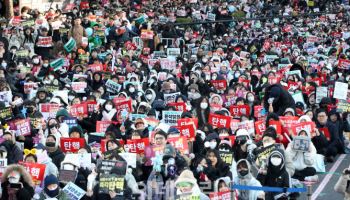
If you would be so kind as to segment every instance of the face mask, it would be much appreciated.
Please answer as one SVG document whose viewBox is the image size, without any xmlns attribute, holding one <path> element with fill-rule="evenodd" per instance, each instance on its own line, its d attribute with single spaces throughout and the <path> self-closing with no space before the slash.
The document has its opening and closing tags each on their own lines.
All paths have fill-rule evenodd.
<svg viewBox="0 0 350 200">
<path fill-rule="evenodd" d="M 240 177 L 242 177 L 242 178 L 246 176 L 249 172 L 248 170 L 244 169 L 242 170 L 241 170 L 238 172 Z"/>
<path fill-rule="evenodd" d="M 217 142 L 215 141 L 213 141 L 209 143 L 210 150 L 211 149 L 215 149 L 215 148 L 217 144 Z"/>
<path fill-rule="evenodd" d="M 282 159 L 278 157 L 272 157 L 270 160 L 272 165 L 275 166 L 280 166 L 281 162 L 282 164 Z"/>
<path fill-rule="evenodd" d="M 19 183 L 20 177 L 20 176 L 19 172 L 15 171 L 14 171 L 12 172 L 11 172 L 8 178 L 8 181 L 13 184 L 18 183 Z"/>
<path fill-rule="evenodd" d="M 113 106 L 109 104 L 105 106 L 105 109 L 108 111 L 112 110 Z"/>
<path fill-rule="evenodd" d="M 203 101 L 200 105 L 201 109 L 207 109 L 208 107 L 208 103 L 204 102 Z"/>
<path fill-rule="evenodd" d="M 69 95 L 68 97 L 69 101 L 72 101 L 73 100 L 75 96 Z"/>
<path fill-rule="evenodd" d="M 55 147 L 56 145 L 56 143 L 54 142 L 46 142 L 45 146 L 46 144 L 46 147 Z"/>
<path fill-rule="evenodd" d="M 30 114 L 34 112 L 34 109 L 32 107 L 28 107 L 30 108 L 27 108 L 27 113 L 31 113 Z"/>
<path fill-rule="evenodd" d="M 129 90 L 130 93 L 134 93 L 135 92 L 135 88 L 134 87 L 130 87 Z"/>
<path fill-rule="evenodd" d="M 44 62 L 43 67 L 48 67 L 48 65 L 49 64 L 45 63 Z"/>
<path fill-rule="evenodd" d="M 5 68 L 7 67 L 7 63 L 6 62 L 2 62 L 1 65 L 4 69 Z"/>
<path fill-rule="evenodd" d="M 250 102 L 254 102 L 254 97 L 253 96 L 249 96 L 247 100 Z"/>
<path fill-rule="evenodd" d="M 49 75 L 49 79 L 52 81 L 54 78 L 54 76 L 53 75 Z"/>
<path fill-rule="evenodd" d="M 152 94 L 147 94 L 146 97 L 146 99 L 151 100 L 153 96 Z"/>
<path fill-rule="evenodd" d="M 217 79 L 217 75 L 213 74 L 212 77 L 213 80 L 216 80 Z"/>
<path fill-rule="evenodd" d="M 47 196 L 51 197 L 49 198 L 53 198 L 57 196 L 58 196 L 59 192 L 59 190 L 58 186 L 54 189 L 50 190 L 47 188 L 44 189 L 46 194 L 47 194 Z"/>
<path fill-rule="evenodd" d="M 33 61 L 34 64 L 38 64 L 39 63 L 39 59 L 38 58 L 34 58 Z"/>
</svg>

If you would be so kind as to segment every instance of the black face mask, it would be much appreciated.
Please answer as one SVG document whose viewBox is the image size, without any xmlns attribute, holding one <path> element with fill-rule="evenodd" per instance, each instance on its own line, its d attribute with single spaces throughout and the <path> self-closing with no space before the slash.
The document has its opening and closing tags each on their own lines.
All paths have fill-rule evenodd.
<svg viewBox="0 0 350 200">
<path fill-rule="evenodd" d="M 34 108 L 30 107 L 27 108 L 27 113 L 31 114 L 32 113 L 34 112 Z"/>
<path fill-rule="evenodd" d="M 249 172 L 250 171 L 243 169 L 245 170 L 242 170 L 238 171 L 238 172 L 241 177 L 245 177 Z"/>
<path fill-rule="evenodd" d="M 55 147 L 56 145 L 56 143 L 54 142 L 46 142 L 45 146 L 46 144 L 46 147 Z"/>
<path fill-rule="evenodd" d="M 59 187 L 58 187 L 54 190 L 50 190 L 46 188 L 44 190 L 47 195 L 52 198 L 56 197 L 57 195 L 58 197 L 59 191 Z"/>
</svg>

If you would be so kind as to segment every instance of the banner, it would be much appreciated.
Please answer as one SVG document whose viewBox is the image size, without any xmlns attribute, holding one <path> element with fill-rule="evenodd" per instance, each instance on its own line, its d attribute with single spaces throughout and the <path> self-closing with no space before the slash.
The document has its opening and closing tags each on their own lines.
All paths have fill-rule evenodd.
<svg viewBox="0 0 350 200">
<path fill-rule="evenodd" d="M 315 123 L 313 122 L 300 122 L 300 123 L 292 125 L 292 127 L 291 128 L 294 135 L 295 136 L 299 135 L 298 134 L 301 130 L 305 130 L 310 134 L 314 132 L 316 127 Z"/>
<path fill-rule="evenodd" d="M 194 141 L 195 139 L 195 125 L 193 124 L 187 124 L 189 125 L 176 126 L 176 128 L 180 131 L 180 135 L 190 140 L 190 141 Z"/>
<path fill-rule="evenodd" d="M 15 130 L 16 132 L 16 137 L 19 136 L 26 136 L 31 134 L 31 130 L 30 119 L 28 118 L 26 119 L 20 119 L 13 121 L 11 121 L 9 122 L 10 130 Z"/>
<path fill-rule="evenodd" d="M 38 185 L 43 181 L 45 172 L 46 166 L 45 164 L 33 163 L 28 163 L 24 162 L 20 164 L 23 165 L 26 170 L 31 176 L 35 184 Z"/>
<path fill-rule="evenodd" d="M 56 71 L 62 68 L 64 64 L 65 60 L 63 58 L 59 58 L 55 60 L 50 63 L 50 68 L 51 66 L 54 70 L 55 71 Z"/>
<path fill-rule="evenodd" d="M 72 91 L 75 91 L 77 93 L 85 93 L 85 89 L 87 88 L 87 82 L 73 82 L 71 83 Z"/>
<path fill-rule="evenodd" d="M 84 117 L 82 118 L 88 117 L 88 108 L 86 103 L 83 103 L 79 104 L 75 104 L 70 107 L 69 112 L 72 117 Z"/>
<path fill-rule="evenodd" d="M 182 112 L 180 111 L 162 111 L 162 121 L 166 124 L 167 124 L 171 126 L 176 126 L 178 119 L 180 119 L 182 114 Z"/>
<path fill-rule="evenodd" d="M 73 37 L 71 37 L 68 42 L 64 45 L 64 49 L 69 53 L 76 47 L 76 42 Z"/>
<path fill-rule="evenodd" d="M 225 90 L 227 87 L 227 81 L 225 80 L 211 80 L 211 84 L 213 85 L 215 89 L 220 90 Z"/>
<path fill-rule="evenodd" d="M 168 103 L 167 105 L 170 107 L 175 107 L 176 111 L 179 111 L 186 112 L 186 103 L 184 102 L 181 102 L 177 103 Z"/>
<path fill-rule="evenodd" d="M 101 174 L 99 178 L 99 193 L 109 194 L 110 191 L 113 191 L 117 193 L 117 195 L 123 195 L 124 187 L 124 178 L 122 175 L 110 174 Z"/>
<path fill-rule="evenodd" d="M 101 133 L 105 133 L 107 129 L 112 123 L 111 121 L 97 121 L 96 124 L 96 132 Z"/>
<path fill-rule="evenodd" d="M 243 115 L 248 116 L 250 115 L 250 109 L 249 105 L 231 105 L 230 108 L 230 112 L 232 117 L 235 118 L 239 118 Z"/>
<path fill-rule="evenodd" d="M 107 91 L 113 93 L 118 93 L 120 91 L 121 87 L 121 85 L 115 82 L 110 79 L 105 83 L 105 84 Z"/>
<path fill-rule="evenodd" d="M 74 183 L 70 182 L 63 188 L 63 191 L 68 195 L 71 200 L 79 200 L 84 196 L 86 192 L 76 185 Z"/>
<path fill-rule="evenodd" d="M 223 127 L 230 128 L 231 117 L 222 115 L 214 114 L 210 113 L 209 116 L 208 123 L 214 127 L 218 128 Z"/>
<path fill-rule="evenodd" d="M 189 149 L 187 139 L 184 137 L 172 137 L 167 139 L 168 143 L 172 145 L 175 149 L 179 150 L 182 154 L 189 154 Z"/>
<path fill-rule="evenodd" d="M 62 150 L 64 153 L 69 152 L 74 153 L 78 151 L 80 149 L 85 147 L 85 139 L 83 138 L 65 138 L 61 137 L 60 140 L 60 146 Z"/>
<path fill-rule="evenodd" d="M 52 47 L 52 38 L 51 36 L 43 37 L 45 36 L 40 36 L 39 35 L 38 40 L 36 44 L 36 46 L 41 47 Z"/>
<path fill-rule="evenodd" d="M 10 107 L 5 108 L 7 107 L 0 109 L 0 118 L 6 120 L 8 120 L 12 118 L 12 108 Z"/>
</svg>

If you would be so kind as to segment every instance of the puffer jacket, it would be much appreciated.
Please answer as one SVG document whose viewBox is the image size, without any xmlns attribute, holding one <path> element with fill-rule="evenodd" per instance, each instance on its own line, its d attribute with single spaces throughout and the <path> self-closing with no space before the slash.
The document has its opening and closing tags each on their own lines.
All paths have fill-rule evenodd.
<svg viewBox="0 0 350 200">
<path fill-rule="evenodd" d="M 343 173 L 340 177 L 337 183 L 335 184 L 334 189 L 336 192 L 344 194 L 344 200 L 350 200 L 350 193 L 349 186 L 350 176 Z"/>
</svg>

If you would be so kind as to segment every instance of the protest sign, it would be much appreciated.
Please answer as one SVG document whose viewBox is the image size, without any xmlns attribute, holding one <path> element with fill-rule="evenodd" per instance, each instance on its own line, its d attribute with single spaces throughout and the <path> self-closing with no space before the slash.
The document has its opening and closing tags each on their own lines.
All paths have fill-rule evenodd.
<svg viewBox="0 0 350 200">
<path fill-rule="evenodd" d="M 184 137 L 172 137 L 174 138 L 169 138 L 167 139 L 168 143 L 172 145 L 175 149 L 179 150 L 182 154 L 189 154 L 189 151 L 187 139 Z"/>
<path fill-rule="evenodd" d="M 64 192 L 68 195 L 71 200 L 79 200 L 84 196 L 86 192 L 72 182 L 69 182 L 63 189 Z"/>
<path fill-rule="evenodd" d="M 225 90 L 227 87 L 227 81 L 225 80 L 212 80 L 210 81 L 211 83 L 214 87 L 215 88 L 218 90 Z"/>
<path fill-rule="evenodd" d="M 19 136 L 26 136 L 31 134 L 31 130 L 30 119 L 28 118 L 24 119 L 20 119 L 12 121 L 9 122 L 10 130 L 12 130 L 16 131 L 16 137 Z"/>
<path fill-rule="evenodd" d="M 21 58 L 25 58 L 29 56 L 29 50 L 25 49 L 20 50 L 16 51 L 16 55 L 17 59 Z"/>
<path fill-rule="evenodd" d="M 310 142 L 311 142 L 309 137 L 307 136 L 296 136 L 294 137 L 293 138 L 293 142 L 292 149 L 295 151 L 308 152 L 310 147 Z"/>
<path fill-rule="evenodd" d="M 209 194 L 210 200 L 232 200 L 231 195 L 231 191 L 227 191 L 225 192 L 213 192 Z M 234 199 L 236 199 L 235 197 Z"/>
<path fill-rule="evenodd" d="M 276 55 L 265 55 L 264 57 L 264 61 L 265 63 L 270 62 L 272 62 L 276 59 L 278 59 L 278 56 Z"/>
<path fill-rule="evenodd" d="M 121 87 L 121 85 L 115 82 L 110 79 L 111 80 L 108 80 L 105 84 L 106 88 L 108 92 L 117 93 L 120 91 Z"/>
<path fill-rule="evenodd" d="M 291 128 L 291 126 L 297 123 L 298 123 L 298 119 L 300 119 L 296 116 L 280 116 L 279 118 L 281 123 L 284 128 Z"/>
<path fill-rule="evenodd" d="M 102 133 L 106 132 L 107 128 L 113 123 L 110 121 L 97 121 L 96 124 L 96 132 L 101 133 Z"/>
<path fill-rule="evenodd" d="M 167 55 L 170 56 L 175 56 L 173 57 L 181 56 L 181 53 L 180 48 L 167 48 Z"/>
<path fill-rule="evenodd" d="M 140 38 L 143 39 L 148 39 L 152 40 L 154 36 L 154 32 L 151 30 L 142 29 L 141 32 Z"/>
<path fill-rule="evenodd" d="M 118 169 L 114 172 L 118 175 L 125 176 L 127 168 L 127 163 L 123 161 L 113 160 L 101 160 L 101 162 L 98 166 L 98 172 L 101 174 L 109 174 L 112 168 Z"/>
<path fill-rule="evenodd" d="M 180 92 L 175 92 L 177 93 L 164 94 L 164 100 L 166 104 L 173 103 L 175 102 L 176 97 L 180 95 Z"/>
<path fill-rule="evenodd" d="M 102 64 L 91 64 L 90 63 L 89 68 L 93 73 L 96 72 L 105 71 L 106 69 L 105 70 L 106 67 Z M 109 79 L 108 81 L 110 81 Z"/>
<path fill-rule="evenodd" d="M 317 104 L 321 102 L 321 99 L 325 97 L 328 97 L 328 88 L 326 87 L 317 87 L 316 90 L 316 102 Z"/>
<path fill-rule="evenodd" d="M 282 126 L 280 121 L 271 120 L 267 123 L 269 123 L 269 127 L 273 127 L 276 131 L 277 134 L 282 134 Z"/>
<path fill-rule="evenodd" d="M 231 117 L 222 115 L 214 114 L 210 113 L 209 116 L 208 123 L 214 127 L 219 128 L 219 127 L 223 127 L 230 128 Z"/>
<path fill-rule="evenodd" d="M 231 105 L 230 108 L 230 112 L 232 117 L 235 118 L 239 118 L 243 115 L 245 116 L 249 116 L 250 114 L 250 109 L 249 105 Z"/>
<path fill-rule="evenodd" d="M 0 109 L 0 118 L 4 120 L 8 120 L 12 118 L 12 108 L 10 107 L 7 107 Z"/>
<path fill-rule="evenodd" d="M 85 89 L 87 88 L 87 82 L 72 82 L 71 84 L 72 90 L 76 92 L 77 93 L 85 93 Z"/>
<path fill-rule="evenodd" d="M 258 119 L 259 120 L 260 120 L 265 117 L 266 117 L 267 113 L 266 111 L 265 113 L 264 107 L 261 105 L 257 105 L 253 107 L 254 111 L 254 117 Z"/>
<path fill-rule="evenodd" d="M 168 103 L 167 105 L 170 107 L 175 107 L 176 111 L 179 111 L 186 112 L 186 104 L 185 102 L 181 102 L 177 103 L 173 102 L 174 103 Z"/>
<path fill-rule="evenodd" d="M 335 82 L 333 97 L 334 98 L 343 100 L 347 100 L 348 88 L 348 83 L 339 82 Z"/>
<path fill-rule="evenodd" d="M 65 138 L 61 137 L 60 140 L 60 146 L 63 152 L 69 152 L 74 153 L 78 151 L 80 149 L 85 147 L 85 139 L 83 138 Z"/>
<path fill-rule="evenodd" d="M 45 88 L 47 91 L 53 93 L 51 92 L 58 91 L 59 90 L 59 86 L 51 84 L 47 84 L 49 85 L 45 85 Z"/>
<path fill-rule="evenodd" d="M 72 37 L 71 37 L 68 42 L 64 45 L 64 49 L 69 53 L 76 47 L 76 42 L 74 38 Z"/>
<path fill-rule="evenodd" d="M 56 114 L 60 108 L 60 105 L 58 104 L 46 103 L 43 103 L 39 104 L 39 110 L 42 114 L 45 120 L 46 119 L 51 118 L 55 118 L 56 116 Z"/>
<path fill-rule="evenodd" d="M 254 122 L 255 128 L 255 134 L 258 135 L 263 135 L 263 134 L 266 129 L 266 125 L 265 121 L 260 121 L 262 120 Z"/>
<path fill-rule="evenodd" d="M 29 94 L 32 90 L 38 88 L 38 84 L 33 82 L 25 82 L 24 85 L 24 92 L 25 94 Z"/>
<path fill-rule="evenodd" d="M 176 198 L 176 200 L 200 200 L 200 196 L 199 195 L 189 194 L 180 194 L 182 195 L 177 195 Z"/>
<path fill-rule="evenodd" d="M 175 126 L 177 124 L 177 120 L 181 118 L 182 112 L 183 111 L 163 111 L 162 114 L 162 121 L 166 124 L 173 126 Z"/>
<path fill-rule="evenodd" d="M 216 15 L 216 14 L 211 13 L 207 13 L 207 19 L 210 21 L 215 21 Z"/>
<path fill-rule="evenodd" d="M 296 103 L 299 102 L 303 103 L 304 107 L 305 107 L 306 104 L 305 103 L 304 98 L 302 92 L 297 92 L 293 94 L 292 95 L 292 96 L 294 100 Z"/>
<path fill-rule="evenodd" d="M 178 119 L 177 124 L 177 126 L 181 126 L 185 125 L 194 124 L 197 129 L 198 127 L 198 118 L 180 118 L 182 119 Z"/>
<path fill-rule="evenodd" d="M 56 71 L 62 68 L 64 64 L 64 62 L 65 62 L 63 58 L 59 58 L 55 60 L 50 63 L 50 68 L 51 66 L 54 70 L 55 71 Z"/>
<path fill-rule="evenodd" d="M 238 123 L 238 127 L 239 129 L 243 129 L 247 130 L 250 135 L 253 135 L 254 133 L 254 121 L 252 120 L 246 120 L 248 121 L 243 121 Z"/>
<path fill-rule="evenodd" d="M 337 111 L 340 112 L 344 113 L 346 112 L 350 112 L 350 103 L 346 102 L 338 102 L 336 105 Z"/>
<path fill-rule="evenodd" d="M 349 70 L 350 68 L 350 60 L 343 59 L 339 59 L 338 62 L 338 68 L 340 69 Z"/>
<path fill-rule="evenodd" d="M 129 118 L 132 122 L 135 122 L 135 120 L 141 118 L 142 119 L 147 117 L 147 115 L 145 114 L 131 114 L 130 113 Z"/>
<path fill-rule="evenodd" d="M 127 141 L 124 147 L 126 149 L 128 149 L 128 152 L 140 154 L 143 154 L 145 149 L 145 147 L 150 145 L 149 139 L 147 138 L 142 138 L 140 139 L 135 139 L 127 140 Z"/>
<path fill-rule="evenodd" d="M 59 176 L 58 178 L 60 183 L 64 183 L 75 182 L 75 181 L 77 177 L 78 172 L 74 170 L 59 170 Z"/>
<path fill-rule="evenodd" d="M 271 144 L 273 145 L 270 145 L 266 147 L 261 147 L 257 149 L 256 150 L 256 163 L 260 164 L 257 166 L 266 167 L 267 163 L 267 159 L 270 155 L 272 152 L 273 151 L 277 148 L 275 144 Z"/>
<path fill-rule="evenodd" d="M 130 166 L 131 167 L 135 169 L 136 169 L 137 154 L 135 153 L 131 153 L 127 152 L 129 153 L 119 153 L 120 156 L 124 158 L 124 159 L 127 163 L 128 167 Z"/>
<path fill-rule="evenodd" d="M 33 163 L 28 163 L 25 162 L 21 163 L 29 174 L 30 174 L 34 182 L 38 185 L 43 181 L 45 172 L 46 166 L 45 164 Z"/>
<path fill-rule="evenodd" d="M 116 192 L 118 195 L 122 195 L 124 190 L 124 178 L 122 175 L 110 174 L 101 174 L 99 180 L 99 193 L 102 193 L 109 194 L 110 191 Z"/>
<path fill-rule="evenodd" d="M 115 103 L 115 108 L 118 112 L 124 110 L 125 110 L 129 113 L 132 113 L 132 103 L 131 99 L 125 99 L 119 102 Z M 113 100 L 114 102 L 114 99 Z"/>
<path fill-rule="evenodd" d="M 180 131 L 180 135 L 190 140 L 190 141 L 194 141 L 195 137 L 195 125 L 193 124 L 187 124 L 189 125 L 176 126 L 176 128 Z"/>
<path fill-rule="evenodd" d="M 232 165 L 232 161 L 234 160 L 233 154 L 232 152 L 220 151 L 219 153 L 222 160 L 223 161 L 230 166 Z"/>
<path fill-rule="evenodd" d="M 12 101 L 12 95 L 11 91 L 4 91 L 0 92 L 0 101 L 2 101 L 6 104 L 4 105 L 8 105 L 10 101 L 11 103 Z"/>
<path fill-rule="evenodd" d="M 45 37 L 43 36 L 38 36 L 38 40 L 36 44 L 36 46 L 41 47 L 52 47 L 52 37 L 50 36 Z"/>
<path fill-rule="evenodd" d="M 313 122 L 302 122 L 295 124 L 291 126 L 292 131 L 295 137 L 296 136 L 297 136 L 300 131 L 305 130 L 309 133 L 307 134 L 309 134 L 313 133 L 316 127 L 315 123 Z"/>
<path fill-rule="evenodd" d="M 90 101 L 82 102 L 83 103 L 87 105 L 87 109 L 89 113 L 92 113 L 99 109 L 99 105 L 97 104 L 98 103 L 92 100 L 88 100 Z"/>
<path fill-rule="evenodd" d="M 169 58 L 160 58 L 159 61 L 160 59 L 160 64 L 162 69 L 171 71 L 175 69 L 176 67 L 176 61 L 175 59 L 171 59 L 171 57 L 167 57 Z"/>
<path fill-rule="evenodd" d="M 72 117 L 83 117 L 83 118 L 88 116 L 88 108 L 86 103 L 83 103 L 79 104 L 75 104 L 70 107 L 69 112 Z"/>
</svg>

